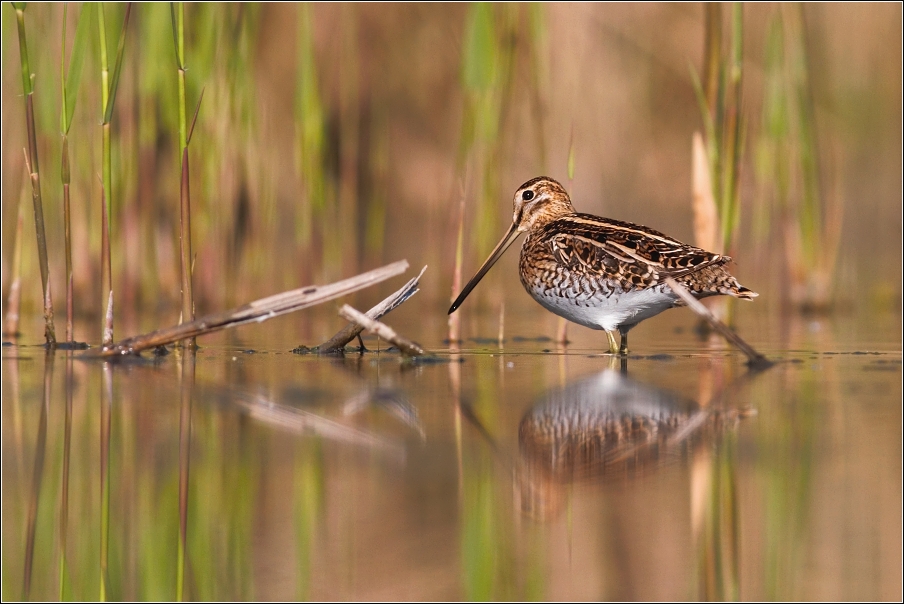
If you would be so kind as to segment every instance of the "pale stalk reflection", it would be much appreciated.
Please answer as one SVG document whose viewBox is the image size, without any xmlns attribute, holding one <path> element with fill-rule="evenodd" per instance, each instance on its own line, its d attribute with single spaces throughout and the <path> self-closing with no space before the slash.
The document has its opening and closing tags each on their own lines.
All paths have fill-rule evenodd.
<svg viewBox="0 0 904 604">
<path fill-rule="evenodd" d="M 23 585 L 24 599 L 29 599 L 31 587 L 37 524 L 37 515 L 44 469 L 44 463 L 46 451 L 47 429 L 52 384 L 54 360 L 54 352 L 53 348 L 48 348 L 45 353 L 43 396 L 35 446 L 32 487 L 29 500 L 26 524 L 26 544 Z"/>
</svg>

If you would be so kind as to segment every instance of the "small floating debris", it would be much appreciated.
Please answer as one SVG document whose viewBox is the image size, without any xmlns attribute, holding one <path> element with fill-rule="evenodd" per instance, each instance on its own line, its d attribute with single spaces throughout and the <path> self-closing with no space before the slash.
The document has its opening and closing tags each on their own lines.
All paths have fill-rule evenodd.
<svg viewBox="0 0 904 604">
<path fill-rule="evenodd" d="M 87 342 L 80 342 L 72 341 L 70 342 L 57 342 L 56 347 L 59 350 L 85 350 L 91 347 Z"/>
</svg>

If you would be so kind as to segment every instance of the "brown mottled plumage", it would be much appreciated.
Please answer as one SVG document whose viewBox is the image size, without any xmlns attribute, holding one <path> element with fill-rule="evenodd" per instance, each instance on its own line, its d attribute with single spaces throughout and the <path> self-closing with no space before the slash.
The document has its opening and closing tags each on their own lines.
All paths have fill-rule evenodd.
<svg viewBox="0 0 904 604">
<path fill-rule="evenodd" d="M 614 349 L 613 331 L 619 330 L 622 341 L 620 353 L 627 353 L 627 332 L 639 322 L 669 308 L 684 305 L 664 282 L 665 277 L 672 277 L 699 298 L 715 295 L 730 295 L 744 299 L 756 297 L 756 293 L 740 285 L 724 266 L 732 260 L 727 256 L 713 253 L 682 243 L 659 232 L 640 225 L 575 212 L 568 194 L 558 182 L 547 177 L 538 177 L 523 184 L 515 193 L 512 226 L 475 276 L 466 286 L 450 309 L 450 313 L 455 311 L 477 283 L 521 232 L 528 233 L 522 246 L 519 266 L 521 281 L 526 290 L 544 307 L 557 314 L 587 327 L 606 330 L 609 335 L 610 347 Z"/>
</svg>

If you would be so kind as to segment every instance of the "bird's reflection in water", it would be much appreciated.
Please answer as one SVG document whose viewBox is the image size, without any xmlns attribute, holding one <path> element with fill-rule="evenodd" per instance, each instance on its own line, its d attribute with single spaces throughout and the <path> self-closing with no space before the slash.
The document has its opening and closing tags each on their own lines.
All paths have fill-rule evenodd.
<svg viewBox="0 0 904 604">
<path fill-rule="evenodd" d="M 646 473 L 680 458 L 696 444 L 711 441 L 725 430 L 736 426 L 740 418 L 748 414 L 747 410 L 710 407 L 705 409 L 695 402 L 658 388 L 635 381 L 614 370 L 607 370 L 548 393 L 523 417 L 519 429 L 520 462 L 517 472 L 522 511 L 540 520 L 554 518 L 561 509 L 569 485 L 578 482 L 596 482 L 613 479 L 625 479 Z"/>
</svg>

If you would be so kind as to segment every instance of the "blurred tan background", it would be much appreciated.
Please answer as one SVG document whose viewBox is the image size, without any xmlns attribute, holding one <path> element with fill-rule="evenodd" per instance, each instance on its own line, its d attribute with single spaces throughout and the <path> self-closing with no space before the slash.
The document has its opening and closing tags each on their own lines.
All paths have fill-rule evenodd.
<svg viewBox="0 0 904 604">
<path fill-rule="evenodd" d="M 200 313 L 306 283 L 329 280 L 404 257 L 413 265 L 430 264 L 423 288 L 440 313 L 451 287 L 462 184 L 465 188 L 464 274 L 474 270 L 510 220 L 512 192 L 524 181 L 543 172 L 566 183 L 579 210 L 644 224 L 692 242 L 691 138 L 704 127 L 690 74 L 703 72 L 704 8 L 695 4 L 489 6 L 490 49 L 475 44 L 475 5 L 187 5 L 188 105 L 193 108 L 203 87 L 204 96 L 191 146 L 196 298 Z M 832 296 L 843 307 L 865 305 L 901 309 L 901 8 L 899 4 L 807 4 L 802 10 L 823 204 L 839 203 L 844 215 Z M 167 8 L 138 4 L 132 14 L 114 122 L 113 248 L 115 289 L 122 292 L 116 322 L 156 324 L 178 314 L 178 161 L 174 103 L 176 68 Z M 742 281 L 778 305 L 786 281 L 780 212 L 770 211 L 769 185 L 757 177 L 757 152 L 763 136 L 764 65 L 769 27 L 785 6 L 744 5 L 742 212 L 734 254 Z M 96 316 L 99 280 L 100 137 L 96 40 L 91 39 L 72 130 L 76 311 Z M 59 171 L 59 58 L 62 11 L 60 5 L 29 5 L 26 15 L 35 92 L 53 286 L 58 306 L 64 302 Z M 22 158 L 24 125 L 15 18 L 7 5 L 3 11 L 3 287 L 8 289 L 18 203 L 24 202 L 24 312 L 40 314 L 34 234 Z M 512 258 L 506 258 L 477 292 L 476 305 L 500 300 L 501 288 L 517 287 Z M 114 49 L 123 6 L 108 5 L 106 11 Z M 69 12 L 69 45 L 75 29 L 75 4 Z M 567 172 L 568 150 L 574 150 L 574 179 Z"/>
</svg>

